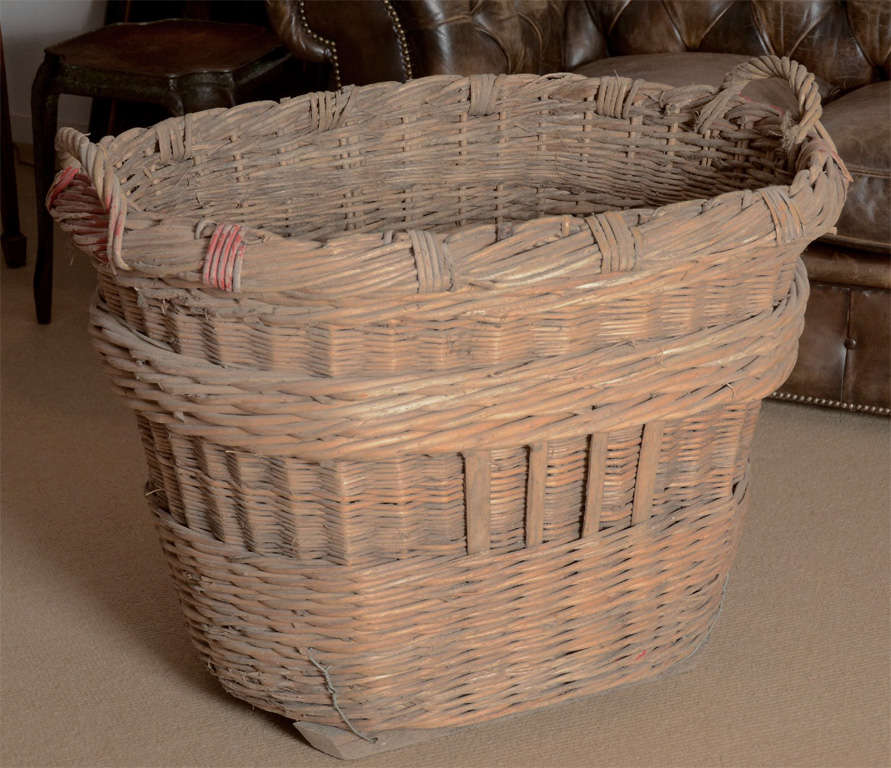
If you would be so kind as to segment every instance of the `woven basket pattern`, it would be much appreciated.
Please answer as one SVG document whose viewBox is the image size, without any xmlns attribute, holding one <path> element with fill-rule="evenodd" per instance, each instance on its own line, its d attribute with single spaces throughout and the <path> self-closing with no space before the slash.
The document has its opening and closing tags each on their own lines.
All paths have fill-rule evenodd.
<svg viewBox="0 0 891 768">
<path fill-rule="evenodd" d="M 56 138 L 64 166 L 46 200 L 54 216 L 93 259 L 100 279 L 90 327 L 115 388 L 135 411 L 147 458 L 150 500 L 195 644 L 210 668 L 233 695 L 296 720 L 338 726 L 364 739 L 389 729 L 450 727 L 528 709 L 658 674 L 698 648 L 716 615 L 736 544 L 746 495 L 748 454 L 761 400 L 784 380 L 794 363 L 808 291 L 800 251 L 835 224 L 850 180 L 819 120 L 820 105 L 812 77 L 793 61 L 763 56 L 733 71 L 720 90 L 571 75 L 434 77 L 187 115 L 97 143 L 66 128 Z M 748 80 L 784 77 L 799 97 L 800 114 L 789 117 L 739 96 Z"/>
<path fill-rule="evenodd" d="M 159 529 L 194 641 L 205 662 L 232 695 L 293 719 L 344 727 L 344 716 L 332 708 L 332 694 L 319 667 L 324 667 L 347 722 L 361 734 L 400 728 L 438 728 L 465 725 L 502 715 L 518 713 L 653 676 L 689 656 L 704 641 L 720 607 L 723 588 L 736 549 L 745 501 L 745 482 L 730 496 L 671 515 L 653 516 L 643 524 L 553 546 L 498 555 L 401 561 L 380 568 L 295 568 L 289 559 L 251 555 L 181 526 L 159 510 Z M 694 557 L 678 557 L 676 552 L 696 552 Z"/>
</svg>

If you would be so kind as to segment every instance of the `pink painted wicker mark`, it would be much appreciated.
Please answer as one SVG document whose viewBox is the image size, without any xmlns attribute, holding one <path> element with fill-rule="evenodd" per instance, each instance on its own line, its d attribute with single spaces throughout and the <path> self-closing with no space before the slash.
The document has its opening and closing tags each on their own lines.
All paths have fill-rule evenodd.
<svg viewBox="0 0 891 768">
<path fill-rule="evenodd" d="M 202 278 L 204 283 L 213 287 L 230 292 L 240 290 L 241 267 L 245 248 L 241 226 L 233 224 L 218 224 L 215 229 L 210 241 L 203 269 Z"/>
<path fill-rule="evenodd" d="M 48 193 L 46 199 L 46 204 L 48 208 L 52 206 L 59 195 L 68 187 L 71 182 L 77 175 L 80 169 L 74 166 L 70 166 L 58 172 Z"/>
</svg>

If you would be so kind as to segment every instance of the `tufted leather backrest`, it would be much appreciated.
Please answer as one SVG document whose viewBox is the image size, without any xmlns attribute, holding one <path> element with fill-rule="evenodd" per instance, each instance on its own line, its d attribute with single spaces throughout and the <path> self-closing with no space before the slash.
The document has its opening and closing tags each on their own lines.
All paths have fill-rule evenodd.
<svg viewBox="0 0 891 768">
<path fill-rule="evenodd" d="M 334 64 L 337 84 L 412 77 L 435 73 L 544 72 L 567 70 L 608 55 L 698 51 L 760 55 L 766 53 L 790 56 L 843 92 L 891 76 L 891 0 L 338 0 L 267 0 L 272 23 L 300 58 L 326 58 Z"/>
<path fill-rule="evenodd" d="M 611 55 L 696 51 L 759 55 L 767 53 L 794 58 L 820 77 L 844 91 L 891 76 L 891 0 L 673 0 L 589 0 L 586 4 L 605 40 Z"/>
<path fill-rule="evenodd" d="M 393 5 L 404 24 L 412 55 L 421 71 L 432 73 L 539 72 L 561 70 L 563 66 L 563 49 L 565 0 L 476 0 L 393 0 Z"/>
</svg>

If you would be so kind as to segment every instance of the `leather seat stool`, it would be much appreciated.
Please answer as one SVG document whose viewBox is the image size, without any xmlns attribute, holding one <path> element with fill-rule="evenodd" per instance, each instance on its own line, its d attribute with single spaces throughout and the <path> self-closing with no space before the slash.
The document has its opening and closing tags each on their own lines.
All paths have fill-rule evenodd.
<svg viewBox="0 0 891 768">
<path fill-rule="evenodd" d="M 38 226 L 38 246 L 34 280 L 34 293 L 38 322 L 47 323 L 51 320 L 53 223 L 43 203 L 52 182 L 55 162 L 54 147 L 59 95 L 66 94 L 158 104 L 176 116 L 213 107 L 229 107 L 258 97 L 258 93 L 279 76 L 292 57 L 273 32 L 261 26 L 182 19 L 171 19 L 153 22 L 112 24 L 49 47 L 33 83 L 31 96 Z"/>
</svg>

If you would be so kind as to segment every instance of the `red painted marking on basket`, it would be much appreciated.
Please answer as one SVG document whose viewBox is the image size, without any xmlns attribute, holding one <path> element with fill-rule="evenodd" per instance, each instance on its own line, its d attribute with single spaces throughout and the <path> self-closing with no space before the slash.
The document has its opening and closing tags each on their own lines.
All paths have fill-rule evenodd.
<svg viewBox="0 0 891 768">
<path fill-rule="evenodd" d="M 640 660 L 645 657 L 645 656 L 647 652 L 646 650 L 643 650 L 636 656 L 635 661 Z"/>
<path fill-rule="evenodd" d="M 216 269 L 220 243 L 228 229 L 225 225 L 217 225 L 212 236 L 205 261 L 203 279 L 206 284 L 211 285 L 216 285 Z"/>
<path fill-rule="evenodd" d="M 52 207 L 56 199 L 69 185 L 78 173 L 79 169 L 72 166 L 61 170 L 56 176 L 52 185 L 47 195 L 46 202 L 47 208 Z"/>
<path fill-rule="evenodd" d="M 203 269 L 202 279 L 207 284 L 220 289 L 228 291 L 239 290 L 240 267 L 245 248 L 242 226 L 230 224 L 221 224 L 216 226 L 210 241 Z"/>
<path fill-rule="evenodd" d="M 226 267 L 229 263 L 232 250 L 232 246 L 237 230 L 230 226 L 222 239 L 217 253 L 216 264 L 212 276 L 215 285 L 220 288 L 227 290 L 226 281 Z"/>
<path fill-rule="evenodd" d="M 226 246 L 223 250 L 223 257 L 219 269 L 218 281 L 226 291 L 232 291 L 232 273 L 238 252 L 238 247 L 241 243 L 240 227 L 235 226 L 226 241 Z"/>
<path fill-rule="evenodd" d="M 241 232 L 241 228 L 237 227 L 234 232 L 235 236 L 227 253 L 224 268 L 224 273 L 225 277 L 224 286 L 225 290 L 230 291 L 234 290 L 234 279 L 236 266 L 243 257 L 244 249 L 243 237 Z"/>
</svg>

